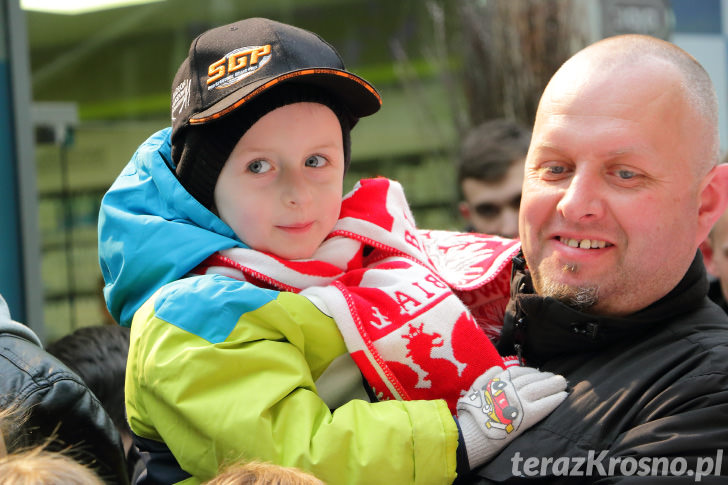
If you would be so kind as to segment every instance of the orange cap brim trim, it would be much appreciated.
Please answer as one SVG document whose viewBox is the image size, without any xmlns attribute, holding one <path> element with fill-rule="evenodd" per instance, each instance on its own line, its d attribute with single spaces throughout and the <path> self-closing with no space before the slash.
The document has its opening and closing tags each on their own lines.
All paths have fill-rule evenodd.
<svg viewBox="0 0 728 485">
<path fill-rule="evenodd" d="M 236 102 L 216 113 L 203 117 L 197 118 L 191 117 L 189 120 L 190 125 L 206 123 L 222 117 L 241 106 L 255 96 L 277 84 L 292 78 L 309 75 L 322 74 L 332 75 L 347 78 L 358 83 L 376 97 L 381 106 L 381 97 L 377 91 L 368 83 L 359 77 L 348 72 L 334 69 L 319 68 L 296 71 L 282 75 L 260 86 Z"/>
</svg>

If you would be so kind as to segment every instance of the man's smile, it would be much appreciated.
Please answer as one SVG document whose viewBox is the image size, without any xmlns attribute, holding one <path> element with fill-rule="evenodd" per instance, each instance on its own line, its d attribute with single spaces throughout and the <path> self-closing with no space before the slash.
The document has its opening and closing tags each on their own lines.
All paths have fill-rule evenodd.
<svg viewBox="0 0 728 485">
<path fill-rule="evenodd" d="M 586 239 L 580 239 L 568 238 L 561 236 L 557 236 L 558 239 L 561 243 L 573 248 L 590 249 L 604 249 L 602 248 L 613 246 L 613 244 L 607 242 L 602 240 Z"/>
</svg>

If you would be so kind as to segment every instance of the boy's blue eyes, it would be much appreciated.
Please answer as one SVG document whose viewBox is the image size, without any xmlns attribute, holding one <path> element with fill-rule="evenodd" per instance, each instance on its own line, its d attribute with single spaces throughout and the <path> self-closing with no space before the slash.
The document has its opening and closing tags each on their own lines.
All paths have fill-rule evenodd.
<svg viewBox="0 0 728 485">
<path fill-rule="evenodd" d="M 264 160 L 256 160 L 248 164 L 247 169 L 251 172 L 257 174 L 264 173 L 272 169 L 272 167 L 270 163 Z M 327 159 L 320 155 L 313 155 L 305 160 L 305 166 L 310 167 L 317 168 L 322 166 L 327 163 Z"/>
<path fill-rule="evenodd" d="M 326 159 L 322 156 L 318 155 L 313 155 L 306 160 L 305 165 L 309 167 L 319 167 L 326 163 Z"/>
<path fill-rule="evenodd" d="M 248 166 L 248 170 L 254 173 L 264 173 L 270 169 L 270 164 L 263 160 L 258 160 L 251 162 Z"/>
</svg>

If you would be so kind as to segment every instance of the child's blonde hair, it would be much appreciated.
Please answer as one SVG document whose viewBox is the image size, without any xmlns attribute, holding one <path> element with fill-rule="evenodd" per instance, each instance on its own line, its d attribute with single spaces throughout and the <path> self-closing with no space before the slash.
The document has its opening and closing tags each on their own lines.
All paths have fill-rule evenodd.
<svg viewBox="0 0 728 485">
<path fill-rule="evenodd" d="M 234 465 L 226 469 L 216 477 L 208 481 L 203 485 L 326 485 L 313 475 L 296 468 L 281 466 L 269 463 L 254 461 L 245 463 Z"/>
<path fill-rule="evenodd" d="M 4 457 L 8 454 L 8 450 L 12 445 L 12 443 L 8 443 L 7 441 L 18 426 L 24 422 L 27 414 L 20 412 L 16 405 L 12 405 L 5 408 L 0 408 L 0 459 Z"/>
<path fill-rule="evenodd" d="M 1 484 L 7 485 L 104 485 L 99 477 L 90 469 L 62 453 L 46 450 L 46 446 L 50 441 L 52 437 L 45 443 L 31 448 L 13 451 L 9 454 L 5 441 L 7 434 L 15 427 L 20 426 L 26 417 L 15 408 L 0 409 L 0 470 Z"/>
<path fill-rule="evenodd" d="M 63 454 L 56 452 L 46 451 L 42 445 L 26 450 L 12 453 L 0 458 L 0 475 L 3 485 L 102 485 L 104 484 L 93 471 Z"/>
</svg>

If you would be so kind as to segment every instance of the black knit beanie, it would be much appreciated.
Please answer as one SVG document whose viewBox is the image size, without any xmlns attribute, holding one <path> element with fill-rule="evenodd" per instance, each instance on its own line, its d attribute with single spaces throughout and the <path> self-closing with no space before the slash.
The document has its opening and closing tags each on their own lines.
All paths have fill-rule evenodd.
<svg viewBox="0 0 728 485">
<path fill-rule="evenodd" d="M 322 104 L 330 108 L 336 115 L 340 122 L 343 139 L 345 170 L 349 168 L 351 147 L 350 131 L 359 119 L 350 113 L 346 106 L 330 95 L 323 89 L 312 85 L 296 83 L 284 83 L 271 88 L 228 115 L 209 123 L 189 126 L 174 135 L 172 142 L 172 156 L 175 166 L 175 173 L 180 182 L 193 197 L 212 212 L 216 212 L 214 201 L 214 189 L 221 170 L 238 141 L 261 117 L 279 107 L 300 102 L 312 102 Z"/>
</svg>

